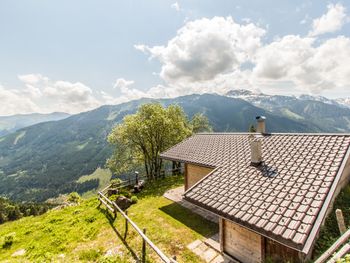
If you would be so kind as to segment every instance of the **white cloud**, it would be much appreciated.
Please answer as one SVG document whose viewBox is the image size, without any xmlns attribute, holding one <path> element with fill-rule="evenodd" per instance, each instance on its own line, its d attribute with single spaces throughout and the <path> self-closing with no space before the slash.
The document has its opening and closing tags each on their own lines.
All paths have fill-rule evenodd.
<svg viewBox="0 0 350 263">
<path fill-rule="evenodd" d="M 135 46 L 136 49 L 149 54 L 151 58 L 157 58 L 161 63 L 160 77 L 165 81 L 165 85 L 161 85 L 146 92 L 146 96 L 157 96 L 161 94 L 168 97 L 173 96 L 209 92 L 224 93 L 228 90 L 234 88 L 259 89 L 279 94 L 302 93 L 319 93 L 328 90 L 340 90 L 350 87 L 350 70 L 348 66 L 350 62 L 350 39 L 346 37 L 337 37 L 321 42 L 315 37 L 294 35 L 289 35 L 275 39 L 269 43 L 263 44 L 262 39 L 266 30 L 254 24 L 241 25 L 234 22 L 232 18 L 215 17 L 211 19 L 201 19 L 186 23 L 168 43 L 164 45 L 150 47 L 144 44 Z"/>
<path fill-rule="evenodd" d="M 350 62 L 350 39 L 342 36 L 330 39 L 319 45 L 316 45 L 315 39 L 311 38 L 291 35 L 283 38 L 263 47 L 257 54 L 255 61 L 255 67 L 253 71 L 257 78 L 268 79 L 277 82 L 291 82 L 296 89 L 307 91 L 314 93 L 319 93 L 328 89 L 344 89 L 350 87 L 350 70 L 348 66 Z"/>
<path fill-rule="evenodd" d="M 342 4 L 338 3 L 336 4 L 330 4 L 327 6 L 328 10 L 326 14 L 325 14 L 320 17 L 313 20 L 312 29 L 309 33 L 310 36 L 315 36 L 320 35 L 326 33 L 334 32 L 340 30 L 342 27 L 346 22 L 346 12 L 345 8 Z"/>
<path fill-rule="evenodd" d="M 40 111 L 40 108 L 29 98 L 23 95 L 19 90 L 11 89 L 6 89 L 2 86 L 0 84 L 0 96 L 1 100 L 0 107 L 0 115 L 2 116 L 7 115 L 11 115 L 21 113 L 27 113 L 36 112 Z"/>
<path fill-rule="evenodd" d="M 180 6 L 178 2 L 176 2 L 172 4 L 171 7 L 172 8 L 176 10 L 176 11 L 180 11 Z"/>
<path fill-rule="evenodd" d="M 91 88 L 79 82 L 74 83 L 66 81 L 53 81 L 46 77 L 39 74 L 29 74 L 25 75 L 19 75 L 18 79 L 24 84 L 24 88 L 10 89 L 4 87 L 0 87 L 1 106 L 0 107 L 0 115 L 23 114 L 35 112 L 46 113 L 57 111 L 71 113 L 76 113 L 92 109 L 97 107 L 104 103 L 104 102 L 96 98 Z"/>
<path fill-rule="evenodd" d="M 261 37 L 265 34 L 265 30 L 253 24 L 241 25 L 237 23 L 230 17 L 225 18 L 221 17 L 215 17 L 211 19 L 204 18 L 186 23 L 182 28 L 178 30 L 177 35 L 168 42 L 166 46 L 158 46 L 150 47 L 143 45 L 136 45 L 135 48 L 144 52 L 149 52 L 151 57 L 159 59 L 162 63 L 162 67 L 160 75 L 164 80 L 170 83 L 175 83 L 193 81 L 206 81 L 214 78 L 219 74 L 225 72 L 229 72 L 238 68 L 243 63 L 249 60 L 254 55 L 256 50 L 261 46 Z"/>
<path fill-rule="evenodd" d="M 114 86 L 114 88 L 121 89 L 125 88 L 135 83 L 133 82 L 135 81 L 130 80 L 126 80 L 123 78 L 118 78 L 115 83 Z"/>
</svg>

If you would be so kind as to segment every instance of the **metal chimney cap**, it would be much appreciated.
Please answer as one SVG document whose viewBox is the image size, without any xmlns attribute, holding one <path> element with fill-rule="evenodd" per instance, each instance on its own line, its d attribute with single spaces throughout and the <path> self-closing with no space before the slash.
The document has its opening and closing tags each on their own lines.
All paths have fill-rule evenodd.
<svg viewBox="0 0 350 263">
<path fill-rule="evenodd" d="M 262 122 L 266 120 L 266 117 L 264 116 L 257 116 L 256 119 L 258 122 Z"/>
</svg>

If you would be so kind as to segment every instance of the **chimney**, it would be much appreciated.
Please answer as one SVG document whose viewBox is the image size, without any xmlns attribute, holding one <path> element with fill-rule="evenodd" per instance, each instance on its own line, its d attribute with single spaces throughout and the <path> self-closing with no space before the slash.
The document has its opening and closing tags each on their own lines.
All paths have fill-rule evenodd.
<svg viewBox="0 0 350 263">
<path fill-rule="evenodd" d="M 255 166 L 259 166 L 261 164 L 262 160 L 262 145 L 261 140 L 257 139 L 255 139 L 250 142 L 251 150 L 251 165 Z"/>
<path fill-rule="evenodd" d="M 257 133 L 260 133 L 265 134 L 266 132 L 265 123 L 266 117 L 264 116 L 258 116 L 256 117 L 257 123 L 257 130 L 256 128 Z"/>
</svg>

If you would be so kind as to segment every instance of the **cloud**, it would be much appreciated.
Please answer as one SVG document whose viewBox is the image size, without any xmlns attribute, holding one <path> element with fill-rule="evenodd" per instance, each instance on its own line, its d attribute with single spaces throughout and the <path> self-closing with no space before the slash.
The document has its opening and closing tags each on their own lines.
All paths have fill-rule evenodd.
<svg viewBox="0 0 350 263">
<path fill-rule="evenodd" d="M 180 6 L 178 2 L 176 2 L 172 4 L 171 7 L 172 8 L 176 10 L 176 11 L 180 11 Z"/>
<path fill-rule="evenodd" d="M 34 112 L 47 113 L 57 111 L 71 113 L 77 113 L 95 108 L 103 104 L 104 102 L 96 97 L 91 88 L 79 82 L 74 83 L 66 81 L 54 81 L 46 77 L 39 74 L 29 74 L 25 75 L 19 75 L 18 79 L 23 83 L 24 87 L 16 89 L 9 89 L 2 86 L 0 88 L 0 96 L 2 100 L 0 108 L 0 115 L 24 114 Z"/>
<path fill-rule="evenodd" d="M 21 113 L 39 112 L 40 108 L 29 98 L 25 96 L 22 95 L 20 91 L 13 89 L 6 89 L 2 86 L 0 84 L 0 96 L 1 100 L 0 107 L 0 115 L 4 116 L 5 115 L 11 115 Z"/>
<path fill-rule="evenodd" d="M 204 18 L 189 22 L 177 31 L 176 35 L 165 44 L 151 47 L 144 44 L 135 45 L 136 49 L 148 54 L 150 59 L 157 59 L 161 64 L 160 76 L 165 84 L 152 89 L 146 92 L 146 96 L 157 96 L 161 94 L 168 97 L 178 95 L 209 92 L 222 94 L 234 88 L 259 89 L 279 94 L 304 93 L 319 93 L 329 90 L 337 91 L 348 88 L 350 84 L 350 70 L 348 66 L 350 62 L 350 38 L 341 36 L 320 41 L 316 36 L 287 35 L 273 40 L 267 44 L 262 41 L 266 30 L 252 23 L 244 25 L 238 24 L 230 17 L 215 17 L 211 19 Z M 339 9 L 339 4 L 329 6 L 329 12 L 324 16 L 332 18 L 333 8 Z"/>
<path fill-rule="evenodd" d="M 127 80 L 123 79 L 125 78 L 118 78 L 115 83 L 113 87 L 118 89 L 122 89 L 127 87 L 135 83 L 133 82 L 135 81 L 129 80 L 131 81 Z"/>
<path fill-rule="evenodd" d="M 348 66 L 350 62 L 350 39 L 346 37 L 341 36 L 327 40 L 317 46 L 314 38 L 303 37 L 292 35 L 288 35 L 265 46 L 258 51 L 255 61 L 255 65 L 253 72 L 257 78 L 268 79 L 274 81 L 291 82 L 296 89 L 303 90 L 307 90 L 313 93 L 319 93 L 328 89 L 343 89 L 350 86 L 350 70 Z"/>
<path fill-rule="evenodd" d="M 150 54 L 152 58 L 157 58 L 162 64 L 160 75 L 165 81 L 172 83 L 178 82 L 199 81 L 206 81 L 214 78 L 219 74 L 225 72 L 229 72 L 238 68 L 243 63 L 249 60 L 254 54 L 261 44 L 261 37 L 265 34 L 265 30 L 251 23 L 246 25 L 241 25 L 237 23 L 230 17 L 225 18 L 221 17 L 215 17 L 211 19 L 204 18 L 186 23 L 182 28 L 178 30 L 177 35 L 173 38 L 164 46 L 159 46 L 149 47 L 145 45 L 135 45 L 135 48 L 142 51 Z"/>
<path fill-rule="evenodd" d="M 313 20 L 312 29 L 309 33 L 310 36 L 315 36 L 323 34 L 328 33 L 334 32 L 340 30 L 342 27 L 346 22 L 346 12 L 345 8 L 342 4 L 338 3 L 336 4 L 330 4 L 327 6 L 328 10 L 326 14 L 325 14 L 320 17 Z"/>
</svg>

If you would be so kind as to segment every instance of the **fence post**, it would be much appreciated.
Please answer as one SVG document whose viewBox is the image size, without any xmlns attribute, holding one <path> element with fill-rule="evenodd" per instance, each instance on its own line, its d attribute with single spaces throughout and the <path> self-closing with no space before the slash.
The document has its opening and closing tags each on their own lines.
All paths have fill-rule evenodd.
<svg viewBox="0 0 350 263">
<path fill-rule="evenodd" d="M 135 185 L 138 185 L 139 181 L 139 172 L 137 171 L 135 171 Z"/>
<path fill-rule="evenodd" d="M 125 227 L 124 240 L 126 239 L 128 230 L 128 221 L 125 217 Z M 128 215 L 128 211 L 125 211 L 125 214 Z"/>
<path fill-rule="evenodd" d="M 146 243 L 145 239 L 141 239 L 143 240 L 142 247 L 142 263 L 145 263 L 146 261 Z M 144 227 L 143 232 L 146 236 L 146 230 Z"/>
<path fill-rule="evenodd" d="M 347 229 L 346 228 L 344 219 L 343 214 L 341 209 L 336 209 L 336 217 L 338 225 L 339 230 L 341 235 L 343 235 L 346 231 Z"/>
<path fill-rule="evenodd" d="M 114 206 L 113 208 L 114 217 L 114 221 L 117 217 L 117 210 Z"/>
</svg>

